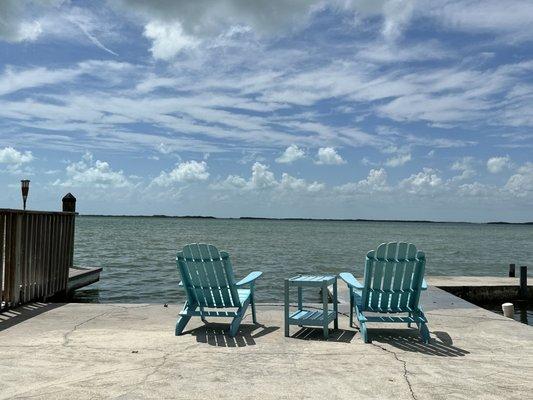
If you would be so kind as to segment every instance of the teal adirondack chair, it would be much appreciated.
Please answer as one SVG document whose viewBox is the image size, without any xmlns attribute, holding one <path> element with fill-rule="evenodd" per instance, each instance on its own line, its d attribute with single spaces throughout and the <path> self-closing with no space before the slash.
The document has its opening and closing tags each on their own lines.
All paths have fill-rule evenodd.
<svg viewBox="0 0 533 400">
<path fill-rule="evenodd" d="M 211 244 L 188 244 L 177 255 L 177 264 L 182 280 L 179 285 L 186 289 L 187 299 L 176 325 L 175 335 L 180 335 L 192 316 L 200 316 L 205 323 L 205 317 L 230 317 L 234 318 L 230 325 L 230 336 L 235 336 L 249 304 L 251 304 L 253 324 L 257 324 L 254 296 L 254 281 L 261 276 L 263 272 L 257 271 L 252 272 L 239 282 L 235 282 L 232 265 L 227 252 L 219 251 Z M 232 311 L 227 309 L 237 309 Z"/>
<path fill-rule="evenodd" d="M 424 342 L 428 343 L 430 337 L 426 318 L 419 304 L 420 292 L 428 288 L 424 278 L 425 264 L 425 254 L 421 251 L 417 251 L 415 245 L 402 242 L 394 242 L 380 244 L 377 249 L 367 252 L 364 274 L 364 283 L 362 284 L 350 273 L 341 273 L 339 277 L 347 283 L 350 293 L 350 326 L 353 327 L 353 314 L 355 310 L 363 340 L 367 343 L 370 342 L 366 326 L 368 322 L 405 323 L 410 327 L 412 322 L 417 325 L 421 337 Z M 367 312 L 387 315 L 366 315 Z M 407 313 L 404 317 L 396 314 Z"/>
</svg>

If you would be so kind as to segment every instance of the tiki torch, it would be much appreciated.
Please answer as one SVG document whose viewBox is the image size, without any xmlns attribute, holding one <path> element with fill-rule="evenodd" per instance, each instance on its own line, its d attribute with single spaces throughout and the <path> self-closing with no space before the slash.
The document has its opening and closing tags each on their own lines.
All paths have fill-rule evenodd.
<svg viewBox="0 0 533 400">
<path fill-rule="evenodd" d="M 28 195 L 29 190 L 29 186 L 30 180 L 21 180 L 21 189 L 23 201 L 23 209 L 26 210 L 26 203 Z"/>
</svg>

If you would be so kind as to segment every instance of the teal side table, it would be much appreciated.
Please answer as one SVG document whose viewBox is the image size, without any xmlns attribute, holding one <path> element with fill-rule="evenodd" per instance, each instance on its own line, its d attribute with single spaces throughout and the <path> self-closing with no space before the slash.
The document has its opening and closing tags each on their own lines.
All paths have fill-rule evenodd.
<svg viewBox="0 0 533 400">
<path fill-rule="evenodd" d="M 289 329 L 290 325 L 323 327 L 324 338 L 328 340 L 329 334 L 329 324 L 334 320 L 334 329 L 338 329 L 337 278 L 335 275 L 300 275 L 285 280 L 285 336 L 289 337 Z M 307 308 L 303 308 L 303 296 L 302 292 L 304 287 L 318 289 L 322 289 L 322 310 Z M 290 312 L 289 291 L 291 287 L 297 287 L 298 291 L 298 299 L 297 310 Z M 333 298 L 332 309 L 328 304 L 328 286 L 333 285 Z"/>
</svg>

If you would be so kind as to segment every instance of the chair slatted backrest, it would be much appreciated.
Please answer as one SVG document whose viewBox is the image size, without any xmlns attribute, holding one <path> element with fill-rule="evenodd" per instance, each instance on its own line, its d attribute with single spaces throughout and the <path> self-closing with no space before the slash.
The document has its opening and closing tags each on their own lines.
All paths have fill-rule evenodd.
<svg viewBox="0 0 533 400">
<path fill-rule="evenodd" d="M 177 263 L 182 279 L 182 281 L 187 293 L 188 301 L 192 304 L 196 304 L 201 307 L 212 308 L 217 308 L 240 307 L 241 304 L 235 282 L 232 265 L 227 252 L 220 251 L 213 245 L 195 243 L 184 246 L 183 250 L 177 253 Z"/>
<path fill-rule="evenodd" d="M 417 250 L 414 244 L 402 242 L 382 243 L 376 250 L 367 253 L 364 275 L 364 288 L 362 292 L 362 304 L 364 310 L 380 312 L 407 312 L 415 310 L 418 306 L 421 288 L 425 270 L 425 254 Z"/>
</svg>

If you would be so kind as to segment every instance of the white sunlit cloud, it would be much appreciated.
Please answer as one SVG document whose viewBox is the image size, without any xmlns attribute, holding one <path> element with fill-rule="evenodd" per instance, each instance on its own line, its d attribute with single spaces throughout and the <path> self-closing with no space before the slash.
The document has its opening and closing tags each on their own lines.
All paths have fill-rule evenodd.
<svg viewBox="0 0 533 400">
<path fill-rule="evenodd" d="M 452 178 L 457 181 L 466 180 L 471 178 L 475 176 L 476 174 L 475 164 L 475 160 L 471 157 L 464 157 L 459 160 L 457 160 L 452 164 L 450 168 L 453 171 L 457 171 L 461 174 L 456 176 Z"/>
<path fill-rule="evenodd" d="M 175 183 L 187 183 L 199 181 L 204 181 L 209 178 L 209 174 L 207 164 L 205 161 L 197 162 L 199 161 L 191 160 L 193 161 L 188 161 L 177 164 L 175 168 L 168 172 L 162 171 L 159 176 L 154 179 L 153 183 L 160 186 L 169 186 Z"/>
<path fill-rule="evenodd" d="M 108 162 L 95 159 L 91 153 L 86 152 L 80 161 L 68 164 L 66 168 L 66 180 L 57 179 L 52 185 L 67 187 L 81 187 L 88 188 L 92 187 L 101 189 L 110 188 L 121 188 L 128 187 L 132 185 L 122 170 L 114 171 Z"/>
<path fill-rule="evenodd" d="M 342 157 L 336 150 L 335 148 L 331 147 L 325 147 L 323 148 L 319 148 L 317 153 L 317 157 L 315 163 L 322 165 L 339 165 L 347 163 Z"/>
<path fill-rule="evenodd" d="M 511 176 L 507 182 L 504 188 L 513 194 L 520 197 L 525 197 L 529 195 L 533 194 L 533 162 L 528 162 L 522 166 L 518 168 L 517 173 Z"/>
<path fill-rule="evenodd" d="M 7 164 L 18 165 L 30 162 L 34 160 L 33 155 L 31 151 L 20 151 L 12 147 L 6 147 L 4 148 L 0 148 L 0 164 Z"/>
<path fill-rule="evenodd" d="M 507 168 L 509 168 L 511 164 L 509 156 L 501 156 L 499 157 L 492 157 L 487 160 L 487 170 L 491 173 L 495 174 L 500 172 Z"/>
<path fill-rule="evenodd" d="M 405 165 L 407 162 L 411 161 L 411 156 L 410 152 L 405 154 L 399 154 L 395 156 L 391 157 L 386 160 L 385 165 L 391 167 L 397 167 Z"/>
<path fill-rule="evenodd" d="M 275 161 L 278 163 L 291 163 L 295 161 L 300 159 L 305 158 L 306 155 L 304 150 L 293 144 L 288 147 L 285 150 Z"/>
</svg>

